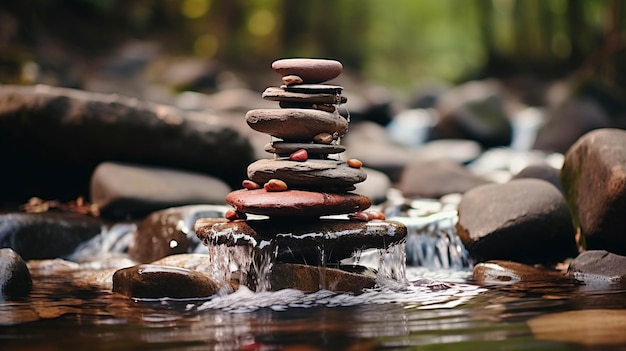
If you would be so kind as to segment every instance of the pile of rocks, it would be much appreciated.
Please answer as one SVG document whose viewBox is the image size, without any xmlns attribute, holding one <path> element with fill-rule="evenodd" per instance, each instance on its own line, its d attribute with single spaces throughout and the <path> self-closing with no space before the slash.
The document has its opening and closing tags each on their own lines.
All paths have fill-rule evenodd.
<svg viewBox="0 0 626 351">
<path fill-rule="evenodd" d="M 196 223 L 196 233 L 206 245 L 252 246 L 256 258 L 271 256 L 270 290 L 298 287 L 308 291 L 322 288 L 337 290 L 355 290 L 374 285 L 374 279 L 361 276 L 351 279 L 329 279 L 350 273 L 339 274 L 330 267 L 341 268 L 340 261 L 351 256 L 355 251 L 371 248 L 387 248 L 405 239 L 407 229 L 400 223 L 386 222 L 382 212 L 370 210 L 371 200 L 366 196 L 353 193 L 354 184 L 364 181 L 367 175 L 358 159 L 343 160 L 329 157 L 345 150 L 339 139 L 347 132 L 349 120 L 338 113 L 338 106 L 348 100 L 341 96 L 342 87 L 323 83 L 338 76 L 342 70 L 341 63 L 333 60 L 313 59 L 285 59 L 273 62 L 272 67 L 282 78 L 283 86 L 266 88 L 263 98 L 279 102 L 281 108 L 251 110 L 246 115 L 247 124 L 255 130 L 270 135 L 272 140 L 264 149 L 275 156 L 270 159 L 261 159 L 249 165 L 247 172 L 249 179 L 243 181 L 243 189 L 230 192 L 225 199 L 235 209 L 226 213 L 225 220 L 210 219 Z M 263 277 L 256 275 L 254 279 L 247 279 L 246 284 L 255 288 L 264 288 Z M 246 220 L 248 214 L 267 216 L 270 218 Z M 318 218 L 323 216 L 348 214 L 348 218 Z M 357 285 L 345 285 L 350 281 Z M 245 272 L 250 267 L 241 267 Z"/>
</svg>

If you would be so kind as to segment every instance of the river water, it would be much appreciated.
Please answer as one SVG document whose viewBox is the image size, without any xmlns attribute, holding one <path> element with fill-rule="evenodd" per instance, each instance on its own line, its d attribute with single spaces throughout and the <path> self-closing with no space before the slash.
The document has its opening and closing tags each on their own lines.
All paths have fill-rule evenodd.
<svg viewBox="0 0 626 351">
<path fill-rule="evenodd" d="M 149 299 L 132 299 L 114 294 L 108 289 L 80 284 L 79 276 L 100 270 L 98 262 L 76 265 L 67 264 L 64 269 L 50 269 L 48 264 L 31 265 L 34 287 L 29 297 L 21 301 L 3 301 L 0 305 L 0 350 L 347 350 L 571 350 L 590 349 L 626 350 L 626 288 L 612 285 L 554 284 L 547 282 L 525 285 L 478 286 L 471 281 L 471 264 L 453 230 L 455 215 L 438 206 L 433 213 L 409 218 L 395 218 L 406 222 L 410 233 L 406 244 L 407 260 L 406 276 L 408 284 L 382 280 L 379 287 L 354 293 L 338 293 L 322 290 L 311 294 L 291 289 L 274 292 L 254 292 L 244 287 L 232 294 L 197 300 Z M 124 238 L 112 242 L 110 247 L 119 247 Z M 124 257 L 118 255 L 113 258 L 123 264 Z M 366 264 L 367 257 L 365 253 L 360 259 Z"/>
<path fill-rule="evenodd" d="M 585 342 L 594 341 L 589 349 L 625 349 L 626 343 L 623 336 L 626 324 L 623 317 L 604 325 L 584 322 L 565 330 L 559 326 L 570 321 L 565 312 L 589 312 L 603 317 L 607 310 L 620 312 L 626 305 L 626 291 L 615 287 L 598 290 L 584 286 L 529 290 L 506 287 L 479 287 L 468 282 L 469 270 L 437 270 L 411 267 L 406 270 L 410 285 L 401 288 L 391 286 L 350 294 L 324 291 L 305 293 L 295 290 L 255 293 L 243 287 L 234 294 L 203 300 L 133 300 L 103 291 L 88 289 L 81 290 L 73 286 L 69 275 L 35 273 L 35 287 L 27 301 L 4 302 L 0 310 L 0 344 L 3 350 L 409 350 L 413 349 L 478 350 L 576 350 L 585 348 Z M 541 324 L 541 317 L 555 317 L 554 321 Z"/>
</svg>

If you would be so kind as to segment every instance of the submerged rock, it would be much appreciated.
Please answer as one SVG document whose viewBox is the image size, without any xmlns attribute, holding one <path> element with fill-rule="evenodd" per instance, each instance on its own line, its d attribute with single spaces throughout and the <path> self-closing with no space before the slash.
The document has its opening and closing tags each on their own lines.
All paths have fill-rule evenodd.
<svg viewBox="0 0 626 351">
<path fill-rule="evenodd" d="M 511 285 L 516 284 L 522 287 L 538 287 L 560 283 L 574 283 L 574 279 L 567 277 L 564 273 L 554 270 L 527 265 L 518 262 L 497 260 L 478 263 L 473 270 L 473 280 L 479 284 L 484 285 Z"/>
<path fill-rule="evenodd" d="M 626 256 L 626 216 L 622 215 L 626 212 L 626 131 L 615 129 L 600 129 L 588 133 L 581 137 L 567 152 L 561 172 L 561 179 L 565 195 L 576 225 L 580 227 L 586 241 L 587 249 L 604 250 Z"/>
<path fill-rule="evenodd" d="M 9 248 L 0 249 L 0 298 L 10 298 L 10 299 L 26 297 L 32 288 L 32 281 L 29 269 L 19 254 Z"/>
<path fill-rule="evenodd" d="M 614 347 L 618 349 L 626 342 L 626 333 L 624 333 L 624 325 L 626 325 L 626 309 L 585 309 L 547 314 L 532 318 L 527 323 L 534 337 L 539 340 L 544 340 L 571 344 L 573 343 L 595 348 L 604 346 L 610 349 Z"/>
<path fill-rule="evenodd" d="M 118 270 L 113 276 L 113 292 L 135 298 L 197 298 L 208 297 L 220 292 L 221 286 L 205 274 L 177 267 L 164 266 L 144 264 Z"/>
<path fill-rule="evenodd" d="M 95 170 L 91 180 L 90 192 L 92 202 L 98 205 L 101 216 L 111 218 L 140 218 L 151 212 L 171 207 L 195 204 L 225 204 L 224 198 L 231 189 L 222 181 L 207 175 L 165 168 L 110 162 L 106 162 L 99 165 Z"/>
<path fill-rule="evenodd" d="M 270 271 L 269 278 L 271 290 L 292 289 L 297 289 L 310 292 L 323 289 L 333 291 L 348 292 L 359 291 L 365 288 L 370 288 L 374 287 L 376 283 L 375 276 L 361 274 L 355 273 L 340 269 L 325 267 L 318 267 L 309 265 L 288 263 L 279 263 L 273 265 Z"/>
<path fill-rule="evenodd" d="M 483 261 L 496 259 L 517 261 L 527 263 L 555 263 L 574 256 L 578 253 L 575 240 L 575 234 L 570 214 L 562 194 L 550 183 L 537 179 L 517 179 L 504 184 L 490 184 L 477 187 L 464 194 L 459 206 L 459 219 L 456 225 L 457 231 L 463 243 L 473 258 L 478 261 Z"/>
<path fill-rule="evenodd" d="M 71 254 L 80 244 L 88 241 L 97 235 L 102 231 L 103 221 L 89 216 L 72 213 L 46 212 L 44 213 L 8 213 L 0 214 L 0 247 L 12 248 L 16 252 L 25 260 L 38 259 L 47 259 L 60 257 Z"/>
<path fill-rule="evenodd" d="M 620 284 L 626 284 L 626 257 L 618 255 L 602 250 L 592 250 L 583 252 L 571 262 L 568 269 L 568 273 L 575 278 L 591 284 L 602 282 Z"/>
</svg>

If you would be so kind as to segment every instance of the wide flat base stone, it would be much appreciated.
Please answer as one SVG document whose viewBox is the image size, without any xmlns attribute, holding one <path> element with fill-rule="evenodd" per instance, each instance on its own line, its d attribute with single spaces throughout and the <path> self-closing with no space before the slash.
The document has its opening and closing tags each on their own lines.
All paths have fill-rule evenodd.
<svg viewBox="0 0 626 351">
<path fill-rule="evenodd" d="M 323 259 L 326 263 L 337 262 L 342 259 L 350 257 L 355 251 L 376 248 L 387 248 L 395 244 L 404 242 L 407 234 L 406 226 L 400 222 L 375 220 L 367 222 L 356 221 L 341 219 L 321 219 L 271 218 L 273 219 L 227 221 L 219 219 L 205 220 L 198 221 L 195 228 L 196 234 L 205 245 L 250 246 L 258 250 L 268 250 L 272 253 L 275 247 L 277 253 L 276 260 L 286 262 L 317 264 Z"/>
</svg>

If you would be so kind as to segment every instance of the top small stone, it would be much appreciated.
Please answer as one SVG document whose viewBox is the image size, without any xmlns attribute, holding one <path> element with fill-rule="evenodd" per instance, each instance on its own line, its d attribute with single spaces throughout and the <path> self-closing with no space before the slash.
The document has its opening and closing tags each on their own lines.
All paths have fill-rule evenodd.
<svg viewBox="0 0 626 351">
<path fill-rule="evenodd" d="M 336 78 L 341 74 L 343 67 L 339 61 L 326 59 L 290 58 L 292 59 L 283 59 L 277 60 L 272 63 L 272 69 L 278 73 L 282 77 L 290 75 L 295 75 L 301 77 L 304 84 L 314 84 L 321 83 Z"/>
</svg>

